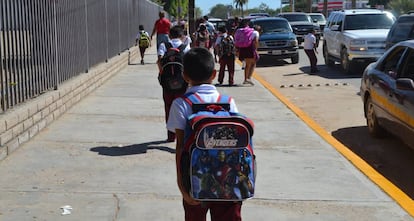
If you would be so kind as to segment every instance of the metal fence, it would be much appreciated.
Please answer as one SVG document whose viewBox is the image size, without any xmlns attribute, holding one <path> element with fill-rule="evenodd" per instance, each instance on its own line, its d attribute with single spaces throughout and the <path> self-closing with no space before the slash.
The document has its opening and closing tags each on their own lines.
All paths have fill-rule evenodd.
<svg viewBox="0 0 414 221">
<path fill-rule="evenodd" d="M 134 45 L 139 24 L 143 25 L 150 32 L 161 8 L 157 5 L 145 0 L 0 0 L 0 91 L 1 111 L 5 111 L 10 108 L 29 99 L 33 98 L 49 90 L 57 89 L 59 84 L 82 73 L 88 72 L 90 68 L 119 54 Z"/>
</svg>

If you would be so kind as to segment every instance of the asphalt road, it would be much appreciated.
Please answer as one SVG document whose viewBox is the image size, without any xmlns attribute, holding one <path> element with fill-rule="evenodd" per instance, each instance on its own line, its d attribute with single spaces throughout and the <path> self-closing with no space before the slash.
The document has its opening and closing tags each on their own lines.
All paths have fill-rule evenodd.
<svg viewBox="0 0 414 221">
<path fill-rule="evenodd" d="M 339 141 L 367 162 L 381 174 L 393 183 L 410 197 L 414 199 L 414 173 L 411 172 L 414 167 L 414 150 L 409 147 L 391 135 L 382 139 L 375 139 L 369 136 L 363 111 L 363 104 L 359 94 L 359 86 L 362 72 L 350 75 L 346 75 L 341 72 L 339 64 L 334 67 L 329 67 L 324 64 L 324 60 L 322 54 L 322 44 L 320 44 L 318 58 L 318 68 L 321 71 L 313 75 L 309 74 L 309 62 L 302 48 L 300 51 L 300 60 L 298 64 L 291 64 L 289 59 L 278 61 L 272 58 L 266 57 L 262 57 L 257 66 L 256 73 L 267 81 L 291 102 L 298 107 L 308 115 L 323 128 Z"/>
</svg>

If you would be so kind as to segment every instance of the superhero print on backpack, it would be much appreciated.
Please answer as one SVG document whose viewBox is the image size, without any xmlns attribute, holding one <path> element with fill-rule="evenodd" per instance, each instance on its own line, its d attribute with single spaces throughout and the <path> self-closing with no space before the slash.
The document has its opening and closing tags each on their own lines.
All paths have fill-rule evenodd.
<svg viewBox="0 0 414 221">
<path fill-rule="evenodd" d="M 220 95 L 216 103 L 210 104 L 203 103 L 200 97 L 195 93 L 185 94 L 184 99 L 193 108 L 193 113 L 188 119 L 186 128 L 184 132 L 184 148 L 180 158 L 181 171 L 183 184 L 193 198 L 200 201 L 241 201 L 253 197 L 254 191 L 256 170 L 255 157 L 252 144 L 253 126 L 251 120 L 237 113 L 233 113 L 228 111 L 230 107 L 230 97 L 224 95 Z"/>
<path fill-rule="evenodd" d="M 233 38 L 229 35 L 225 36 L 227 37 L 223 37 L 219 45 L 219 51 L 218 53 L 219 57 L 226 56 L 231 56 L 235 54 L 235 48 Z"/>
<path fill-rule="evenodd" d="M 150 45 L 150 40 L 148 36 L 145 32 L 142 32 L 140 35 L 139 42 L 138 40 L 139 44 L 139 47 L 144 48 L 148 48 Z"/>
<path fill-rule="evenodd" d="M 183 61 L 184 49 L 188 46 L 182 43 L 178 48 L 174 48 L 170 42 L 166 42 L 165 45 L 167 50 L 164 56 L 161 60 L 162 67 L 159 80 L 161 85 L 165 90 L 170 92 L 183 90 L 187 87 L 187 83 L 185 81 L 183 77 Z"/>
</svg>

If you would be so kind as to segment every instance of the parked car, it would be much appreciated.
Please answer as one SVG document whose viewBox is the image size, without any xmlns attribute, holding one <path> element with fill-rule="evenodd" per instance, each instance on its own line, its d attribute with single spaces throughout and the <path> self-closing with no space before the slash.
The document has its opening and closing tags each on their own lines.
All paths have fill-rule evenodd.
<svg viewBox="0 0 414 221">
<path fill-rule="evenodd" d="M 348 74 L 353 73 L 357 64 L 361 67 L 364 68 L 370 63 L 377 60 L 385 51 L 385 40 L 389 30 L 395 21 L 395 17 L 389 12 L 373 9 L 354 9 L 350 10 L 346 10 L 331 12 L 324 30 L 323 47 L 323 52 L 325 63 L 328 65 L 333 65 L 335 61 L 340 62 L 344 72 Z"/>
<path fill-rule="evenodd" d="M 212 23 L 214 26 L 216 31 L 217 29 L 218 31 L 218 27 L 222 26 L 226 26 L 227 20 L 218 18 L 209 18 L 208 21 Z"/>
<path fill-rule="evenodd" d="M 399 42 L 391 48 L 381 57 L 375 62 L 367 66 L 363 74 L 361 81 L 360 93 L 364 106 L 364 111 L 367 123 L 369 133 L 374 137 L 379 137 L 383 136 L 385 131 L 388 131 L 401 139 L 410 146 L 414 147 L 414 62 L 414 40 Z"/>
<path fill-rule="evenodd" d="M 308 13 L 308 14 L 311 18 L 311 19 L 313 22 L 318 24 L 320 28 L 321 32 L 321 35 L 323 35 L 323 31 L 326 24 L 326 20 L 325 16 L 321 13 Z"/>
<path fill-rule="evenodd" d="M 265 17 L 261 18 L 250 19 L 250 26 L 259 25 L 262 31 L 261 31 L 259 39 L 259 43 L 258 52 L 260 56 L 271 56 L 277 59 L 283 59 L 290 58 L 292 63 L 295 64 L 299 62 L 298 43 L 295 35 L 289 23 L 286 19 L 282 18 L 274 17 Z"/>
<path fill-rule="evenodd" d="M 321 34 L 321 30 L 318 24 L 313 22 L 310 17 L 310 16 L 305 13 L 301 12 L 288 12 L 286 13 L 282 13 L 278 14 L 278 17 L 282 17 L 288 20 L 297 38 L 299 46 L 303 41 L 304 43 L 304 36 L 310 32 L 311 30 L 315 30 L 316 31 L 315 35 L 317 43 L 318 46 L 319 44 Z"/>
<path fill-rule="evenodd" d="M 412 39 L 414 39 L 414 12 L 412 12 L 400 16 L 395 23 L 394 23 L 389 32 L 386 39 L 386 47 L 387 49 L 394 45 L 395 44 L 401 41 Z"/>
<path fill-rule="evenodd" d="M 255 16 L 266 17 L 270 17 L 269 13 L 259 12 L 257 13 L 250 13 L 249 16 Z"/>
</svg>

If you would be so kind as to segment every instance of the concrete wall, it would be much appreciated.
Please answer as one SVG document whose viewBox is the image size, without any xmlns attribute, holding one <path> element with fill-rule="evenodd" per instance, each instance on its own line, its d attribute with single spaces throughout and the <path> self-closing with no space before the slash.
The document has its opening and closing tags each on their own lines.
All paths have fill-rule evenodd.
<svg viewBox="0 0 414 221">
<path fill-rule="evenodd" d="M 0 160 L 4 159 L 23 144 L 28 141 L 44 129 L 48 125 L 57 119 L 69 109 L 116 74 L 119 70 L 128 65 L 128 61 L 129 51 L 125 51 L 118 56 L 111 58 L 107 63 L 103 63 L 90 69 L 88 73 L 82 74 L 59 85 L 57 90 L 47 92 L 39 96 L 9 110 L 0 116 Z M 138 54 L 138 49 L 135 47 L 130 49 L 131 55 L 131 59 L 135 58 Z"/>
</svg>

